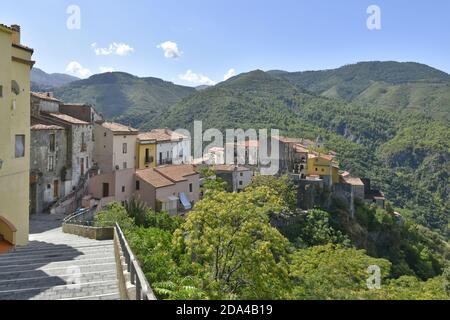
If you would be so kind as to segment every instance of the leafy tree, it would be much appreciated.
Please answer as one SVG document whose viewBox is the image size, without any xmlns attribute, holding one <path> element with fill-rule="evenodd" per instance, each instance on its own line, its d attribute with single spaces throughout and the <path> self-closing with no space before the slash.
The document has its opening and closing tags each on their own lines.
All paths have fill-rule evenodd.
<svg viewBox="0 0 450 320">
<path fill-rule="evenodd" d="M 306 213 L 297 214 L 292 220 L 279 228 L 280 232 L 299 248 L 303 248 L 318 245 L 325 245 L 329 243 L 340 244 L 347 246 L 351 246 L 351 241 L 340 231 L 334 228 L 331 223 L 331 218 L 329 213 L 321 210 L 315 209 L 316 210 L 311 210 Z"/>
<path fill-rule="evenodd" d="M 274 228 L 269 225 L 268 213 L 277 209 L 282 209 L 282 200 L 262 186 L 251 191 L 239 193 L 217 193 L 197 203 L 194 209 L 188 216 L 185 224 L 175 232 L 175 240 L 176 246 L 184 248 L 191 259 L 193 264 L 197 265 L 200 272 L 198 276 L 202 277 L 204 289 L 210 298 L 273 299 L 282 298 L 287 286 L 287 265 L 288 241 Z"/>
<path fill-rule="evenodd" d="M 293 291 L 293 298 L 298 299 L 318 299 L 322 300 L 333 299 L 356 299 L 368 291 L 367 280 L 369 276 L 368 270 L 369 266 L 378 266 L 381 271 L 381 278 L 382 284 L 390 274 L 391 263 L 384 259 L 378 259 L 367 256 L 364 250 L 359 250 L 352 248 L 345 248 L 338 245 L 328 244 L 324 246 L 317 246 L 296 251 L 292 256 L 292 261 L 290 269 L 290 275 L 295 287 Z"/>
<path fill-rule="evenodd" d="M 263 186 L 269 188 L 282 198 L 285 203 L 290 210 L 295 210 L 297 203 L 297 194 L 295 186 L 289 178 L 288 176 L 283 176 L 279 178 L 272 176 L 257 175 L 253 178 L 252 183 L 245 189 L 249 190 L 253 190 Z"/>
<path fill-rule="evenodd" d="M 127 229 L 134 228 L 135 226 L 133 219 L 130 217 L 124 207 L 118 203 L 115 202 L 107 205 L 106 210 L 99 213 L 94 217 L 94 225 L 98 227 L 107 227 L 114 226 L 117 222 L 122 229 Z"/>
</svg>

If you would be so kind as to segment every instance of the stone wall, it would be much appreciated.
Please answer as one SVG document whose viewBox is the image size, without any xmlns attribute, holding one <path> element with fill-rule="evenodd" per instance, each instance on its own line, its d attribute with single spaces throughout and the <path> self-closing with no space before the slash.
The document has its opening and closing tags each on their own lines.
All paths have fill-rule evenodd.
<svg viewBox="0 0 450 320">
<path fill-rule="evenodd" d="M 114 236 L 114 227 L 106 227 L 102 228 L 85 226 L 69 224 L 63 224 L 62 228 L 64 233 L 67 233 L 87 238 L 95 240 L 112 240 Z"/>
</svg>

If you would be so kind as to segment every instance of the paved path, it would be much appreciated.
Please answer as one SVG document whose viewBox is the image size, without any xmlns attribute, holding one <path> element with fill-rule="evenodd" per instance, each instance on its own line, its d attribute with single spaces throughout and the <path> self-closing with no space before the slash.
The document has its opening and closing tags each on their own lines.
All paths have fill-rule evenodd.
<svg viewBox="0 0 450 320">
<path fill-rule="evenodd" d="M 62 216 L 54 215 L 35 215 L 30 220 L 30 243 L 24 247 L 18 247 L 15 252 L 0 255 L 0 300 L 85 300 L 119 299 L 113 244 L 112 240 L 108 241 L 97 241 L 63 233 L 61 227 Z"/>
</svg>

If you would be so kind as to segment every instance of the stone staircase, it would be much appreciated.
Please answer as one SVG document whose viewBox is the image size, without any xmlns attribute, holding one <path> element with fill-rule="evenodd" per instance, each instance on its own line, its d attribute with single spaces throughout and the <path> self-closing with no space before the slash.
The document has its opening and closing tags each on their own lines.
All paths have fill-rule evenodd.
<svg viewBox="0 0 450 320">
<path fill-rule="evenodd" d="M 60 227 L 54 229 L 30 235 L 30 243 L 24 247 L 19 247 L 13 252 L 0 255 L 0 300 L 102 300 L 119 299 L 119 293 L 113 244 L 113 240 L 103 241 L 97 241 L 63 233 Z"/>
</svg>

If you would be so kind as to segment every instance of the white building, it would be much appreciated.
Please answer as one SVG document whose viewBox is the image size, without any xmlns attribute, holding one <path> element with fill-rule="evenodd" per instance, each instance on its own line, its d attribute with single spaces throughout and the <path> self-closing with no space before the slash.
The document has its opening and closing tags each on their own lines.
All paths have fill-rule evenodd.
<svg viewBox="0 0 450 320">
<path fill-rule="evenodd" d="M 156 143 L 156 164 L 157 166 L 169 164 L 179 165 L 182 164 L 187 164 L 191 163 L 191 146 L 189 137 L 180 134 L 175 132 L 168 129 L 155 129 L 149 132 L 141 134 L 148 140 L 154 140 Z"/>
</svg>

